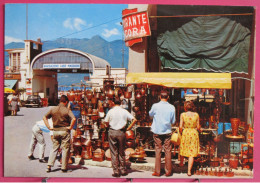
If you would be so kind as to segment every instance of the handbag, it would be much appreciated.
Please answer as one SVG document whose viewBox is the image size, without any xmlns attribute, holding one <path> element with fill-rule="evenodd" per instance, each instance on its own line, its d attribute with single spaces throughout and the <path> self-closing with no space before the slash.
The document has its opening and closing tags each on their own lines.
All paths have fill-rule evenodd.
<svg viewBox="0 0 260 183">
<path fill-rule="evenodd" d="M 179 128 L 177 128 L 177 130 L 172 133 L 171 138 L 171 142 L 175 145 L 180 145 L 181 141 L 181 135 L 179 131 Z"/>
</svg>

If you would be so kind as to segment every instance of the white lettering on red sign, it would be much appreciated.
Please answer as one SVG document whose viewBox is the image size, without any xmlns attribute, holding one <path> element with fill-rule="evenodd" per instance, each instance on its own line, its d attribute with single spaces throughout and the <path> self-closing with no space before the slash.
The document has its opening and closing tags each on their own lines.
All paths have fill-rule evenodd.
<svg viewBox="0 0 260 183">
<path fill-rule="evenodd" d="M 123 19 L 123 24 L 125 40 L 126 41 L 134 39 L 151 35 L 150 31 L 150 27 L 149 23 L 148 16 L 147 12 L 141 12 L 137 13 L 124 16 Z"/>
</svg>

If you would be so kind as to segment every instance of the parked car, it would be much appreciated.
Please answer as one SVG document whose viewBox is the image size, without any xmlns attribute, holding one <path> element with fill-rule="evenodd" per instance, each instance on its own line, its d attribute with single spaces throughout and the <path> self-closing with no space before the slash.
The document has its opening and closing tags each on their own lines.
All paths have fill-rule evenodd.
<svg viewBox="0 0 260 183">
<path fill-rule="evenodd" d="M 41 98 L 39 95 L 32 95 L 28 96 L 28 97 L 25 104 L 26 107 L 42 107 L 42 103 Z"/>
</svg>

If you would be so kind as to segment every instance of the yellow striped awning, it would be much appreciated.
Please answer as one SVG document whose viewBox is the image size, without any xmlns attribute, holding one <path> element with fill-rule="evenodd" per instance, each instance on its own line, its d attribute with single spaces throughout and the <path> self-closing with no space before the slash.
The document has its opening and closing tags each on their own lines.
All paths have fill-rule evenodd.
<svg viewBox="0 0 260 183">
<path fill-rule="evenodd" d="M 130 84 L 137 83 L 145 83 L 164 86 L 168 87 L 179 88 L 206 88 L 227 89 L 231 89 L 232 85 L 231 78 L 231 73 L 187 73 L 189 72 L 185 73 L 180 72 L 176 73 L 168 72 L 156 72 L 148 73 L 128 73 L 126 80 L 126 83 Z"/>
</svg>

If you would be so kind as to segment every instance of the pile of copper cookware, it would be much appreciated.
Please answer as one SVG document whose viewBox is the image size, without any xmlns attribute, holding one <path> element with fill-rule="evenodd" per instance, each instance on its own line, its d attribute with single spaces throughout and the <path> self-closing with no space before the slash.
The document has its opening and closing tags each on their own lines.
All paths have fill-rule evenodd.
<svg viewBox="0 0 260 183">
<path fill-rule="evenodd" d="M 224 168 L 220 167 L 218 167 L 212 168 L 211 166 L 210 170 L 207 166 L 206 168 L 200 167 L 202 168 L 198 168 L 195 172 L 195 175 L 209 176 L 226 177 L 234 177 L 234 171 L 232 171 L 232 168 L 225 168 L 223 171 L 222 169 Z"/>
</svg>

